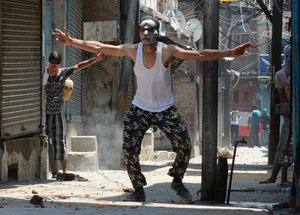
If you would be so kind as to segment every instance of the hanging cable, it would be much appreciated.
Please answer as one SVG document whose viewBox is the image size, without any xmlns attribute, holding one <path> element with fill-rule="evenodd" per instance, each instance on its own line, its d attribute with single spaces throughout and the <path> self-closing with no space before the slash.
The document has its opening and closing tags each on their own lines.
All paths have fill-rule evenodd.
<svg viewBox="0 0 300 215">
<path fill-rule="evenodd" d="M 240 14 L 242 25 L 245 33 L 246 32 L 247 32 L 246 28 L 245 27 L 243 18 L 244 16 L 242 11 L 242 7 L 244 3 L 245 0 L 243 0 L 243 1 L 240 5 Z"/>
<path fill-rule="evenodd" d="M 240 78 L 240 76 L 238 76 L 237 80 L 234 86 L 230 88 L 233 89 L 238 85 Z"/>
</svg>

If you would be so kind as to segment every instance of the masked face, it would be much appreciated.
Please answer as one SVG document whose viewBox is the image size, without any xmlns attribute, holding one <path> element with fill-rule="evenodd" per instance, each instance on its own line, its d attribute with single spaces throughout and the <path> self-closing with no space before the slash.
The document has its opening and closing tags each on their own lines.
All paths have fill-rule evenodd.
<svg viewBox="0 0 300 215">
<path fill-rule="evenodd" d="M 140 23 L 140 38 L 144 46 L 145 45 L 149 45 L 157 43 L 158 35 L 158 28 L 157 23 L 152 20 L 145 20 Z"/>
<path fill-rule="evenodd" d="M 50 72 L 50 76 L 54 76 L 58 74 L 59 67 L 60 65 L 59 64 L 55 64 L 49 63 L 48 66 Z"/>
<path fill-rule="evenodd" d="M 149 45 L 157 43 L 158 35 L 158 33 L 156 29 L 151 28 L 149 29 L 141 29 L 140 32 L 140 38 L 144 46 L 145 45 Z"/>
</svg>

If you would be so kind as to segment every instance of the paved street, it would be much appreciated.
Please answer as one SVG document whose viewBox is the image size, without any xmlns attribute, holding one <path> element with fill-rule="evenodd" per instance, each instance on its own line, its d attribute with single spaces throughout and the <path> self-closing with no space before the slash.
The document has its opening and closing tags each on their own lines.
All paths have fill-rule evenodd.
<svg viewBox="0 0 300 215">
<path fill-rule="evenodd" d="M 182 215 L 187 214 L 191 215 L 196 214 L 241 214 L 245 215 L 250 214 L 270 214 L 267 209 L 278 203 L 286 202 L 287 193 L 286 189 L 279 187 L 280 179 L 274 184 L 258 184 L 258 181 L 266 179 L 269 175 L 271 167 L 266 165 L 267 159 L 267 149 L 263 147 L 261 148 L 254 148 L 240 147 L 237 151 L 237 155 L 235 169 L 233 177 L 230 205 L 219 205 L 207 203 L 201 203 L 197 194 L 201 185 L 201 157 L 192 159 L 184 179 L 186 186 L 194 196 L 195 204 L 186 204 L 171 190 L 170 186 L 171 178 L 166 174 L 172 162 L 155 160 L 142 162 L 143 166 L 143 171 L 146 177 L 148 184 L 145 188 L 146 198 L 146 203 L 123 202 L 123 198 L 129 193 L 131 187 L 129 179 L 125 170 L 100 170 L 96 172 L 75 172 L 89 181 L 59 181 L 52 179 L 33 182 L 0 184 L 0 215 L 22 214 L 26 215 L 39 214 L 80 214 L 84 215 L 95 214 L 131 214 L 156 215 L 165 214 Z M 29 201 L 35 194 L 43 198 L 43 207 L 33 205 Z M 286 214 L 282 211 L 274 211 L 273 214 Z M 232 160 L 228 160 L 229 164 Z"/>
</svg>

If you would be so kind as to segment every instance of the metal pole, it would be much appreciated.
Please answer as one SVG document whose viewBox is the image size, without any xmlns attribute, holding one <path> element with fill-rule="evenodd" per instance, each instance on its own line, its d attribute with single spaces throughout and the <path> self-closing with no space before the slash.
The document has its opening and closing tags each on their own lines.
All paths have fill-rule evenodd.
<svg viewBox="0 0 300 215">
<path fill-rule="evenodd" d="M 244 138 L 240 140 L 240 139 L 235 140 L 234 151 L 232 163 L 231 168 L 230 178 L 228 187 L 228 191 L 227 200 L 226 204 L 229 204 L 230 197 L 231 191 L 232 181 L 234 166 L 236 154 L 236 152 L 238 144 L 247 144 L 247 143 Z"/>
<path fill-rule="evenodd" d="M 234 151 L 233 158 L 231 166 L 231 170 L 229 182 L 228 189 L 227 201 L 226 204 L 229 204 L 231 190 L 232 180 L 234 167 L 236 152 L 238 144 L 237 141 L 235 142 Z"/>
</svg>

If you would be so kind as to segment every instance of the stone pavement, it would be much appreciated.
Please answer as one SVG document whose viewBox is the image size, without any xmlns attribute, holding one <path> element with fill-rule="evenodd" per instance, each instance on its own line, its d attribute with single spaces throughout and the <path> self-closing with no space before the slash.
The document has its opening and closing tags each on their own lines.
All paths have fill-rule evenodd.
<svg viewBox="0 0 300 215">
<path fill-rule="evenodd" d="M 267 161 L 267 148 L 258 148 L 238 147 L 233 178 L 231 196 L 229 205 L 220 205 L 209 203 L 201 203 L 197 194 L 201 186 L 201 157 L 193 158 L 191 161 L 184 180 L 185 185 L 192 193 L 195 201 L 194 204 L 188 204 L 184 202 L 171 190 L 170 186 L 171 178 L 166 174 L 171 165 L 171 161 L 165 161 L 155 160 L 142 162 L 142 169 L 146 177 L 148 184 L 145 188 L 146 198 L 146 203 L 125 202 L 121 200 L 130 193 L 131 185 L 125 169 L 115 170 L 102 170 L 91 172 L 75 172 L 86 179 L 89 181 L 58 181 L 53 179 L 22 183 L 15 182 L 0 184 L 0 215 L 22 214 L 26 215 L 39 214 L 48 215 L 73 214 L 77 215 L 104 214 L 112 214 L 116 215 L 125 214 L 157 215 L 166 214 L 178 215 L 209 214 L 223 215 L 240 214 L 246 215 L 251 214 L 288 214 L 287 209 L 270 212 L 268 209 L 277 203 L 285 202 L 288 195 L 285 188 L 279 187 L 280 179 L 274 184 L 259 184 L 258 181 L 266 179 L 270 173 L 271 167 L 266 165 Z M 29 202 L 35 194 L 43 198 L 43 207 L 34 205 Z M 228 160 L 229 165 L 232 160 Z"/>
</svg>

